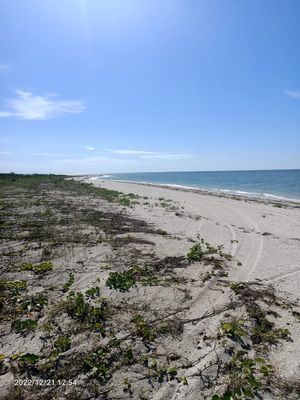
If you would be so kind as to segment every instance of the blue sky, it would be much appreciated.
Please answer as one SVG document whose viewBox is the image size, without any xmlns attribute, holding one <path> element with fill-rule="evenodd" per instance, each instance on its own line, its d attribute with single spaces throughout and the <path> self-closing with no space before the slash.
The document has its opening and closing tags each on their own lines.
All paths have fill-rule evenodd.
<svg viewBox="0 0 300 400">
<path fill-rule="evenodd" d="M 2 172 L 29 172 L 86 173 L 148 171 L 209 170 L 300 168 L 300 2 L 288 0 L 206 0 L 3 0 L 1 4 L 0 23 L 0 166 Z"/>
</svg>

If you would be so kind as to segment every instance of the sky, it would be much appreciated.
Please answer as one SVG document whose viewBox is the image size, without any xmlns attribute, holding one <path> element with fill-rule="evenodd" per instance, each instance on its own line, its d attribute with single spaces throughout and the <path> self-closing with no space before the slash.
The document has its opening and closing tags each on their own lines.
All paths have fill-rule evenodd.
<svg viewBox="0 0 300 400">
<path fill-rule="evenodd" d="M 0 171 L 27 173 L 63 173 L 72 174 L 151 171 L 229 170 L 300 168 L 300 0 L 89 0 L 1 0 L 0 9 Z"/>
</svg>

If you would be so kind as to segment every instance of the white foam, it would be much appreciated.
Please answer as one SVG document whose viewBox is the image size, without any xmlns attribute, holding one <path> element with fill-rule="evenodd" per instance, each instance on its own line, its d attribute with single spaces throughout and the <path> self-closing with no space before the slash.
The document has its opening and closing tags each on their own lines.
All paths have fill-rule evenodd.
<svg viewBox="0 0 300 400">
<path fill-rule="evenodd" d="M 268 197 L 274 198 L 274 199 L 286 201 L 286 200 L 296 202 L 300 202 L 300 199 L 289 198 L 281 196 L 271 194 L 267 193 L 263 193 L 263 196 Z"/>
<path fill-rule="evenodd" d="M 163 186 L 174 187 L 188 189 L 198 189 L 198 190 L 202 188 L 196 187 L 183 185 L 175 184 L 170 184 L 166 183 L 164 184 L 159 184 L 157 185 Z"/>
</svg>

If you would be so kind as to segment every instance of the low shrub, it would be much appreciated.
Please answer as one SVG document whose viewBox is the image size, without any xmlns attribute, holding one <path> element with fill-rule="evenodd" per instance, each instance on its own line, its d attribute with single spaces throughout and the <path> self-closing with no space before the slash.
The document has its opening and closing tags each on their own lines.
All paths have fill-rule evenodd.
<svg viewBox="0 0 300 400">
<path fill-rule="evenodd" d="M 71 340 L 69 336 L 60 336 L 54 343 L 54 347 L 57 351 L 61 353 L 65 352 L 70 349 L 71 345 Z"/>
<path fill-rule="evenodd" d="M 16 333 L 25 334 L 25 335 L 34 330 L 35 330 L 36 326 L 37 326 L 37 322 L 36 320 L 29 319 L 25 320 L 18 320 L 14 322 L 13 321 L 12 328 Z"/>
<path fill-rule="evenodd" d="M 122 272 L 110 272 L 108 278 L 106 282 L 106 286 L 107 286 L 111 289 L 119 290 L 121 292 L 125 292 L 127 291 L 136 284 L 136 280 L 135 276 L 134 269 L 129 269 L 129 270 Z"/>
<path fill-rule="evenodd" d="M 21 266 L 21 270 L 32 271 L 36 274 L 44 274 L 53 269 L 53 263 L 49 261 L 39 264 L 35 264 L 35 265 L 30 263 L 24 264 Z"/>
</svg>

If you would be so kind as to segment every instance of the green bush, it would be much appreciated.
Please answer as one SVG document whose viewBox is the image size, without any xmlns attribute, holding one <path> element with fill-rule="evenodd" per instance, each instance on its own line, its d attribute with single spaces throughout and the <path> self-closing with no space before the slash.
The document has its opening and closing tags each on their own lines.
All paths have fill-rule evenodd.
<svg viewBox="0 0 300 400">
<path fill-rule="evenodd" d="M 191 247 L 191 248 L 187 254 L 187 257 L 189 262 L 200 261 L 202 260 L 205 253 L 203 248 L 201 244 L 199 243 Z"/>
<path fill-rule="evenodd" d="M 62 353 L 70 349 L 71 345 L 71 340 L 69 336 L 60 336 L 54 343 L 54 348 L 61 353 Z"/>
<path fill-rule="evenodd" d="M 69 293 L 68 299 L 66 303 L 66 310 L 68 314 L 71 318 L 75 319 L 82 323 L 92 327 L 101 331 L 103 331 L 103 327 L 102 324 L 110 315 L 109 309 L 106 301 L 103 298 L 100 302 L 100 306 L 96 307 L 92 305 L 85 301 L 84 295 L 80 292 L 74 293 L 73 291 Z"/>
<path fill-rule="evenodd" d="M 242 320 L 232 320 L 234 321 L 222 323 L 221 327 L 222 327 L 223 332 L 227 335 L 231 337 L 235 337 L 236 338 L 248 335 L 244 328 L 243 330 L 244 322 L 246 321 Z"/>
<path fill-rule="evenodd" d="M 37 321 L 29 319 L 25 320 L 18 320 L 14 322 L 13 321 L 12 328 L 16 333 L 27 334 L 35 329 L 37 325 Z"/>
<path fill-rule="evenodd" d="M 98 297 L 99 298 L 101 294 L 100 292 L 100 288 L 97 286 L 98 287 L 94 287 L 90 289 L 89 289 L 85 292 L 85 296 L 88 298 L 94 299 Z"/>
<path fill-rule="evenodd" d="M 215 247 L 206 242 L 202 239 L 201 239 L 200 243 L 198 243 L 191 247 L 188 253 L 187 254 L 188 261 L 191 262 L 199 261 L 203 260 L 205 256 L 209 255 L 216 254 L 223 257 L 227 259 L 231 259 L 231 256 L 224 254 L 222 251 L 223 246 L 221 245 Z"/>
<path fill-rule="evenodd" d="M 135 286 L 136 282 L 135 274 L 135 270 L 131 268 L 131 269 L 128 270 L 123 272 L 110 272 L 108 278 L 106 282 L 106 286 L 107 286 L 111 289 L 119 290 L 121 292 L 129 291 L 131 287 Z"/>
</svg>

